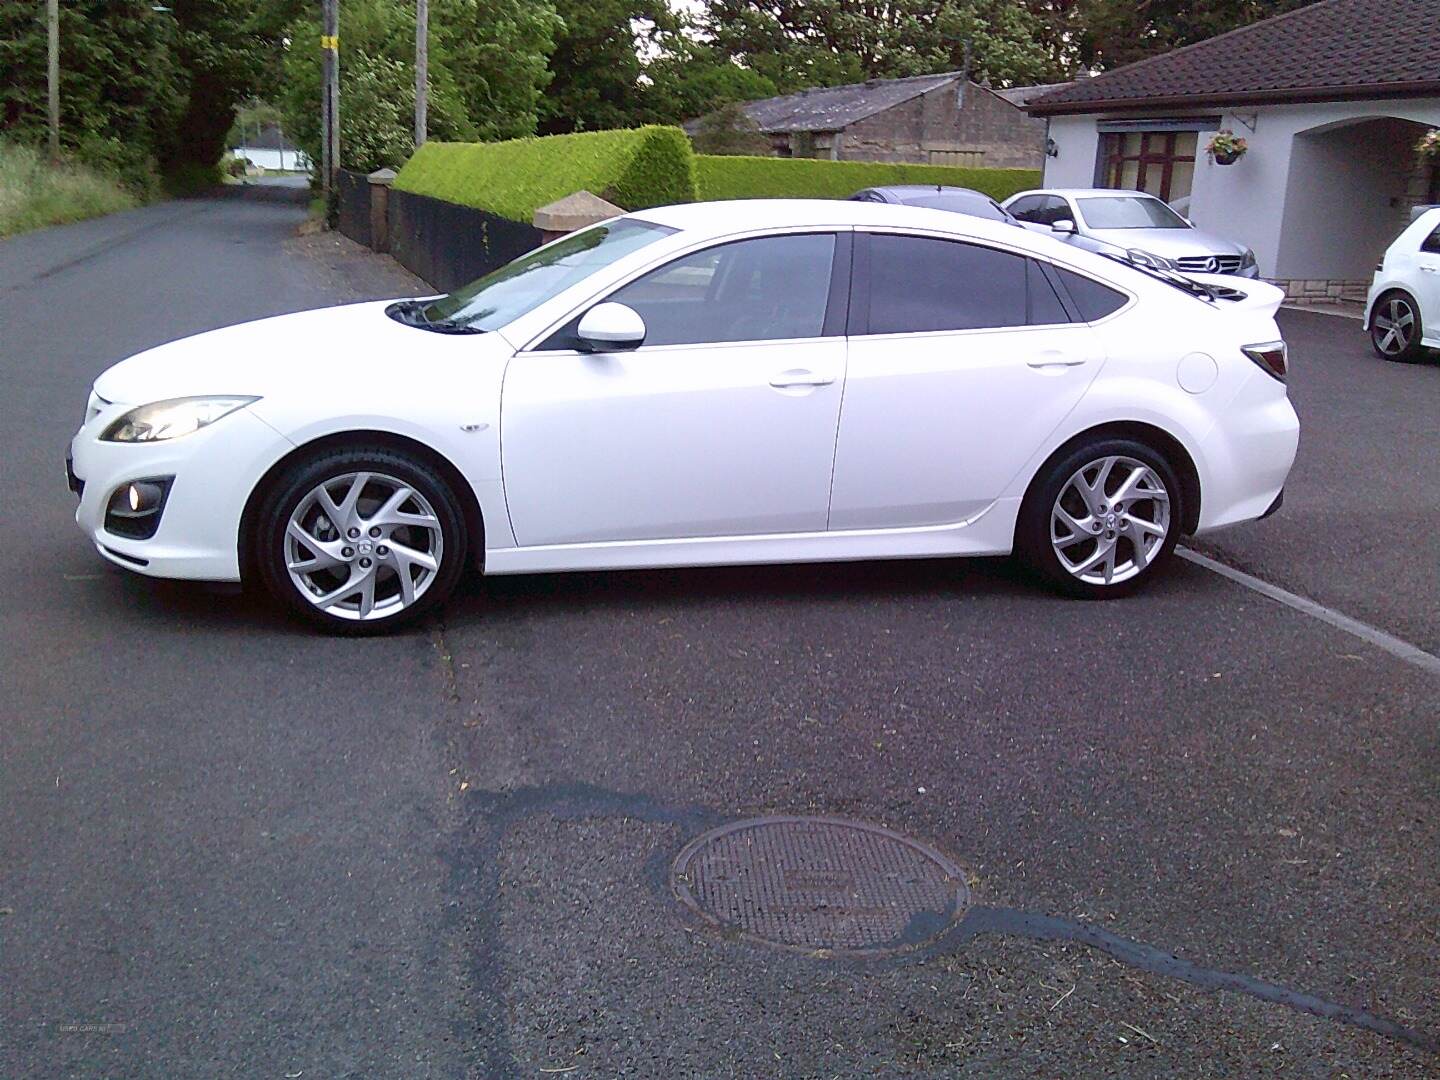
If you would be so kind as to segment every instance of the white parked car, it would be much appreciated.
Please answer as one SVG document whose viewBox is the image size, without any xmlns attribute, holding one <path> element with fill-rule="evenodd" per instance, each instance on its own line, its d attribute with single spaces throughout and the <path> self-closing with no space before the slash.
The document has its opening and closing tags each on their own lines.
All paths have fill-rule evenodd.
<svg viewBox="0 0 1440 1080">
<path fill-rule="evenodd" d="M 1158 198 L 1147 193 L 1120 189 L 1048 189 L 1020 192 L 1001 203 L 1003 207 L 1029 229 L 1053 232 L 1057 237 L 1089 250 L 1103 251 L 1119 249 L 1143 252 L 1165 267 L 1186 273 L 1219 273 L 1258 278 L 1257 260 L 1251 249 L 1200 230 Z"/>
<path fill-rule="evenodd" d="M 316 310 L 209 332 L 137 354 L 99 376 L 71 451 L 80 527 L 107 560 L 147 575 L 176 578 L 261 581 L 290 610 L 339 632 L 395 626 L 441 602 L 469 567 L 492 573 L 1019 553 L 1041 576 L 1082 597 L 1121 595 L 1151 575 L 1181 536 L 1261 517 L 1277 505 L 1297 447 L 1298 423 L 1286 393 L 1286 351 L 1273 318 L 1282 294 L 1263 282 L 1219 291 L 1177 275 L 1155 275 L 997 222 L 926 209 L 837 200 L 682 205 L 629 214 L 556 241 L 446 297 Z"/>
<path fill-rule="evenodd" d="M 1376 353 L 1383 358 L 1403 362 L 1412 362 L 1421 358 L 1426 349 L 1440 349 L 1440 207 L 1432 207 L 1418 215 L 1391 245 L 1376 269 L 1367 299 L 1365 325 Z"/>
</svg>

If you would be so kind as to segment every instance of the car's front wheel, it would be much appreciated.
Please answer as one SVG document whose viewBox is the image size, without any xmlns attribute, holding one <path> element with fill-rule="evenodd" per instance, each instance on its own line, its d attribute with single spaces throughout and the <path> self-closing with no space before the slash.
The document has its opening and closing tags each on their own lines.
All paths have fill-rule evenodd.
<svg viewBox="0 0 1440 1080">
<path fill-rule="evenodd" d="M 395 451 L 338 449 L 289 467 L 272 489 L 259 514 L 255 548 L 257 569 L 268 590 L 280 603 L 303 618 L 336 633 L 371 633 L 389 630 L 411 621 L 445 600 L 460 578 L 466 557 L 464 517 L 449 484 L 423 461 Z"/>
<path fill-rule="evenodd" d="M 1180 521 L 1180 488 L 1175 472 L 1165 458 L 1145 444 L 1131 439 L 1101 439 L 1081 446 L 1050 463 L 1036 479 L 1026 497 L 1017 526 L 1017 553 L 1031 569 L 1070 595 L 1091 599 L 1107 598 L 1132 592 L 1169 556 L 1177 541 Z"/>
<path fill-rule="evenodd" d="M 1422 326 L 1418 304 L 1407 293 L 1397 291 L 1384 294 L 1376 303 L 1371 316 L 1370 335 L 1373 349 L 1381 358 L 1397 362 L 1408 363 L 1418 360 L 1424 351 L 1421 344 Z"/>
</svg>

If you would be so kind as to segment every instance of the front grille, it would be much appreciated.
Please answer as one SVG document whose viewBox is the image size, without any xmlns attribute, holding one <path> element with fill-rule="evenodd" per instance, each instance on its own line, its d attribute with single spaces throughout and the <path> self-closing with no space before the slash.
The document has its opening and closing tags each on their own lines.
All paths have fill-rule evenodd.
<svg viewBox="0 0 1440 1080">
<path fill-rule="evenodd" d="M 1241 255 L 1223 254 L 1224 255 L 1180 257 L 1176 262 L 1182 271 L 1196 273 L 1214 273 L 1233 274 L 1240 270 L 1243 259 Z"/>
</svg>

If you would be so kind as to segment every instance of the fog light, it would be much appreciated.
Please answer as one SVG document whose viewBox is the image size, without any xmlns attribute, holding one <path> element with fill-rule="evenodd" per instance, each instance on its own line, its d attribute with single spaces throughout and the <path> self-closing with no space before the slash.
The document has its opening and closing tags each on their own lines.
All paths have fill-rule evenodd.
<svg viewBox="0 0 1440 1080">
<path fill-rule="evenodd" d="M 156 484 L 140 481 L 129 485 L 126 496 L 131 511 L 136 514 L 147 514 L 154 511 L 160 503 L 163 493 L 161 488 Z"/>
<path fill-rule="evenodd" d="M 132 481 L 115 489 L 107 504 L 104 525 L 106 531 L 132 539 L 148 539 L 154 536 L 159 526 L 173 477 L 152 477 Z"/>
</svg>

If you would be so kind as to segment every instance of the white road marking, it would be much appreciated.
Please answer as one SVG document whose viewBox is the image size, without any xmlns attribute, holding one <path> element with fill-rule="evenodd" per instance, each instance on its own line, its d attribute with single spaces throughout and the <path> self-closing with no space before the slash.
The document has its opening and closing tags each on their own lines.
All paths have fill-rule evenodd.
<svg viewBox="0 0 1440 1080">
<path fill-rule="evenodd" d="M 1187 548 L 1177 547 L 1175 552 L 1180 558 L 1209 570 L 1286 606 L 1315 618 L 1352 635 L 1432 674 L 1440 675 L 1440 658 L 1384 631 Z"/>
</svg>

